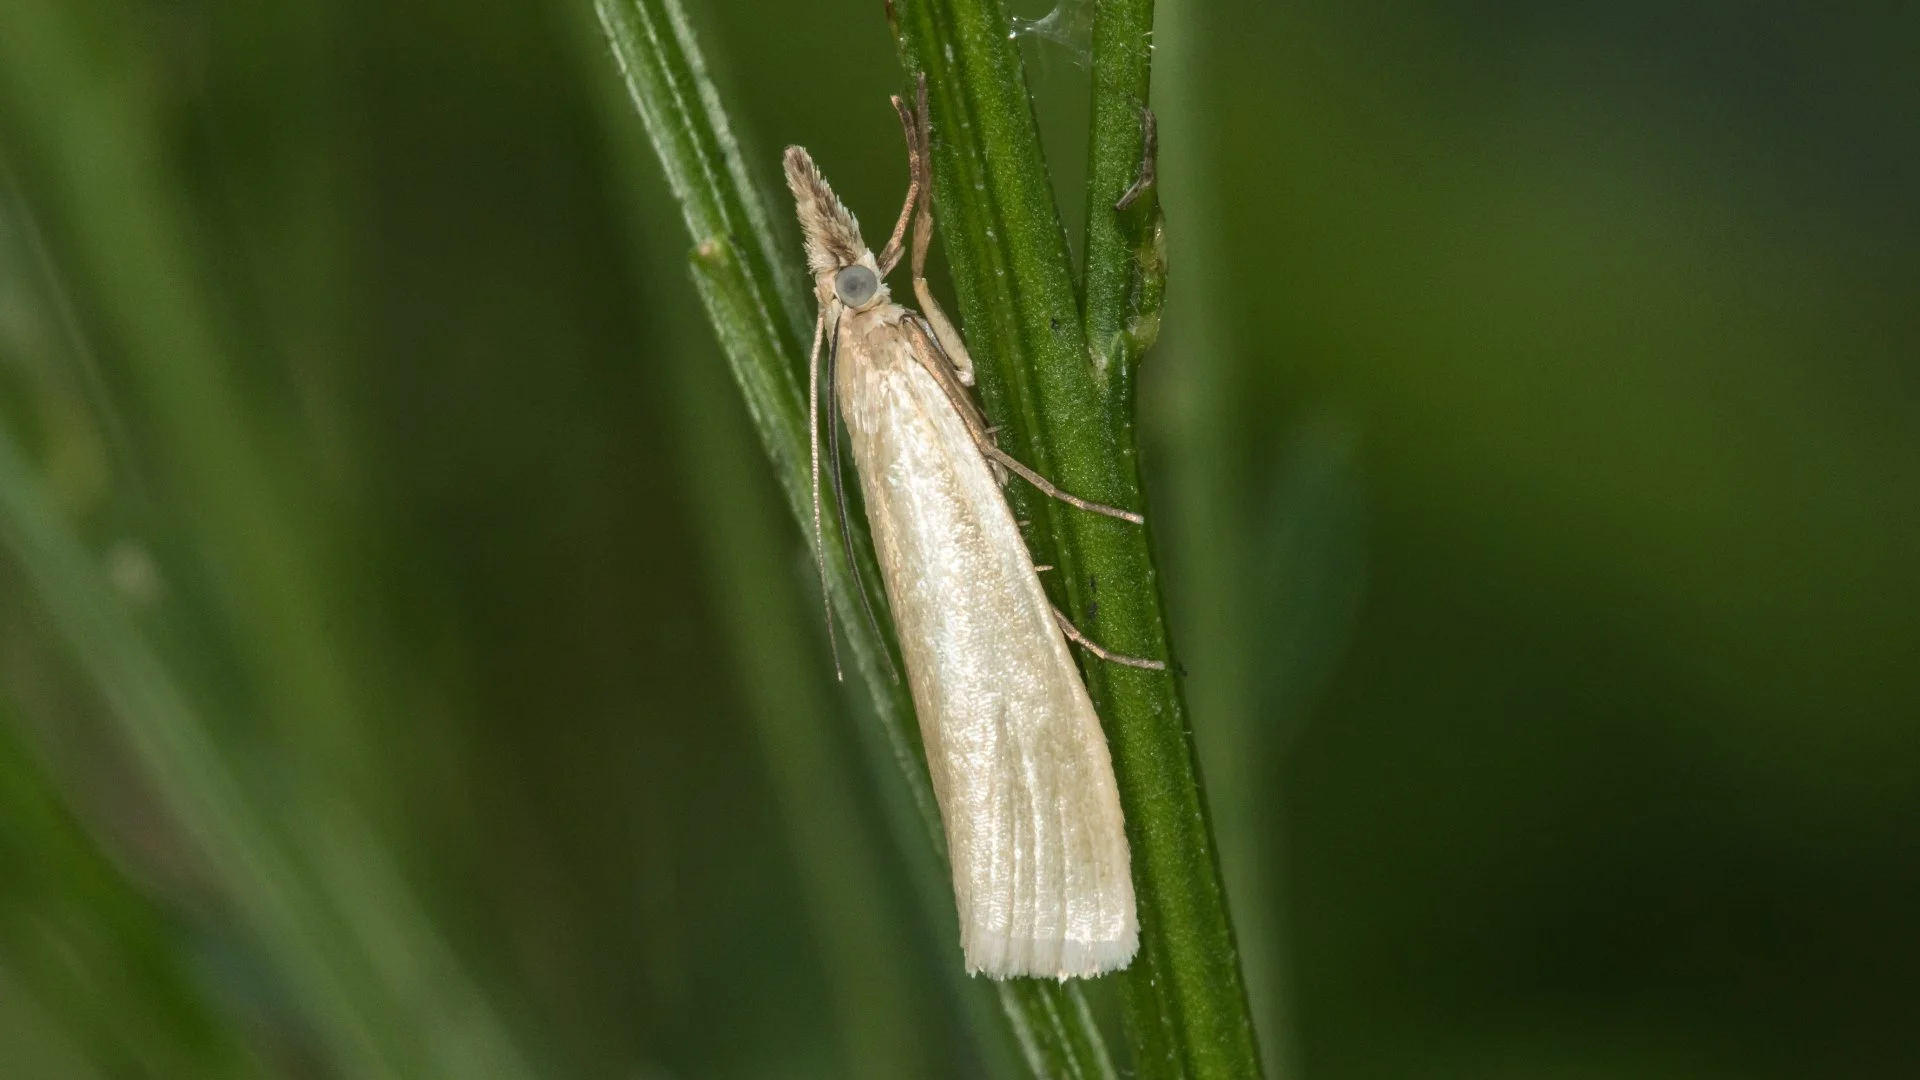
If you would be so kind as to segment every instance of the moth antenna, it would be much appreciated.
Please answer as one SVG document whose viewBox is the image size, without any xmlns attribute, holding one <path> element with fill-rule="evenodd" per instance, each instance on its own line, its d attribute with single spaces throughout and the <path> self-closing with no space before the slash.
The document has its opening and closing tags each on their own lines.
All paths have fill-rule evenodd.
<svg viewBox="0 0 1920 1080">
<path fill-rule="evenodd" d="M 828 335 L 825 377 L 829 455 L 828 470 L 831 476 L 839 528 L 850 570 L 867 620 L 877 642 L 884 641 L 857 556 L 850 526 L 844 487 L 840 429 L 837 407 L 837 383 L 838 321 L 837 317 Z M 889 661 L 888 670 L 894 681 L 898 683 L 898 675 Z"/>
<path fill-rule="evenodd" d="M 818 315 L 809 362 L 809 427 L 810 449 L 810 487 L 817 568 L 819 572 L 825 620 L 837 681 L 844 681 L 844 674 L 839 657 L 834 626 L 824 541 L 820 492 L 819 397 L 820 353 L 825 325 L 825 309 Z"/>
</svg>

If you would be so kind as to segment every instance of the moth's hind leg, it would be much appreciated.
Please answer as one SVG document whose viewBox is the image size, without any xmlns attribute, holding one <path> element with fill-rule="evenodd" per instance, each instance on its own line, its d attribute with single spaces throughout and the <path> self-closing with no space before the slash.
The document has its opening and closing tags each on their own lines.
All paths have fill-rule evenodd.
<svg viewBox="0 0 1920 1080">
<path fill-rule="evenodd" d="M 1130 656 L 1110 651 L 1098 645 L 1086 637 L 1058 607 L 1053 609 L 1057 621 L 1066 636 L 1086 650 L 1104 661 L 1145 670 L 1164 671 L 1167 665 L 1161 661 Z"/>
<path fill-rule="evenodd" d="M 1144 517 L 1138 513 L 1084 499 L 1063 490 L 995 445 L 983 432 L 975 431 L 975 443 L 989 461 L 1000 465 L 1019 476 L 1044 494 L 1079 509 L 1136 524 L 1144 524 Z"/>
<path fill-rule="evenodd" d="M 941 349 L 927 328 L 917 321 L 906 323 L 914 339 L 913 355 L 933 377 L 961 417 L 975 445 L 990 464 L 1019 476 L 1044 494 L 1080 509 L 1136 524 L 1144 524 L 1144 517 L 1137 513 L 1084 499 L 1067 492 L 998 447 L 977 408 L 968 397 L 964 387 L 958 385 L 955 371 L 935 356 Z"/>
<path fill-rule="evenodd" d="M 914 282 L 916 296 L 923 309 L 921 317 L 930 332 L 940 344 L 943 355 L 952 366 L 959 381 L 966 386 L 974 386 L 975 379 L 972 361 L 959 334 L 931 294 L 925 279 L 916 275 Z"/>
</svg>

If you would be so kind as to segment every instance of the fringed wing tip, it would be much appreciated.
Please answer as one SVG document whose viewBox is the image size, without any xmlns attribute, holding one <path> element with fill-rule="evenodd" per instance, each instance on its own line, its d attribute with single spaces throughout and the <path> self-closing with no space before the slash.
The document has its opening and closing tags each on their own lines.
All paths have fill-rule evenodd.
<svg viewBox="0 0 1920 1080">
<path fill-rule="evenodd" d="M 1130 920 L 1121 936 L 1107 940 L 1012 939 L 1005 933 L 974 927 L 964 935 L 963 949 L 968 973 L 999 980 L 1017 977 L 1050 978 L 1060 980 L 1093 977 L 1121 970 L 1128 967 L 1138 950 L 1138 929 Z"/>
</svg>

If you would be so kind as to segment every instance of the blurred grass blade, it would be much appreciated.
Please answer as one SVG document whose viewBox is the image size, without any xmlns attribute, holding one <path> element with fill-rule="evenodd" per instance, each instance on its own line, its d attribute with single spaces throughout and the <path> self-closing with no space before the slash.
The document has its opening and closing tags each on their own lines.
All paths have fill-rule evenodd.
<svg viewBox="0 0 1920 1080">
<path fill-rule="evenodd" d="M 1163 4 L 1157 49 L 1167 199 L 1180 228 L 1181 278 L 1162 358 L 1145 377 L 1161 423 L 1153 435 L 1168 493 L 1161 522 L 1178 590 L 1175 615 L 1183 639 L 1208 660 L 1205 675 L 1191 686 L 1198 738 L 1210 785 L 1223 866 L 1234 906 L 1249 994 L 1266 1068 L 1277 1079 L 1300 1074 L 1292 1010 L 1293 980 L 1284 914 L 1289 908 L 1285 864 L 1284 799 L 1275 792 L 1284 738 L 1271 730 L 1277 720 L 1298 730 L 1294 715 L 1333 643 L 1314 638 L 1293 603 L 1299 596 L 1339 587 L 1320 575 L 1353 575 L 1348 491 L 1352 434 L 1329 421 L 1306 427 L 1289 448 L 1288 476 L 1301 475 L 1278 493 L 1283 506 L 1266 506 L 1271 521 L 1258 521 L 1248 496 L 1263 489 L 1239 448 L 1257 440 L 1244 424 L 1230 373 L 1246 357 L 1237 355 L 1228 328 L 1234 316 L 1218 299 L 1231 292 L 1220 267 L 1226 223 L 1211 197 L 1221 149 L 1210 141 L 1212 113 L 1200 99 L 1208 24 L 1194 0 Z M 1278 620 L 1287 620 L 1298 647 L 1278 651 L 1269 646 Z M 1308 518 L 1321 518 L 1322 533 L 1304 532 Z M 1346 629 L 1322 627 L 1328 637 L 1344 640 Z"/>
<path fill-rule="evenodd" d="M 206 857 L 227 875 L 239 903 L 270 924 L 266 937 L 299 922 L 298 902 L 284 887 L 292 877 L 280 863 L 253 807 L 223 768 L 206 729 L 144 641 L 126 611 L 97 572 L 79 540 L 68 532 L 8 433 L 0 429 L 0 539 L 10 549 L 56 625 L 71 643 L 173 812 Z M 333 1032 L 360 1055 L 372 1057 L 377 1038 L 354 1023 Z M 296 933 L 288 943 L 305 941 Z"/>
<path fill-rule="evenodd" d="M 1282 953 L 1276 936 L 1265 936 L 1271 915 L 1245 906 L 1266 892 L 1245 859 L 1268 824 L 1251 816 L 1258 800 L 1241 786 L 1246 766 L 1229 756 L 1244 749 L 1247 730 L 1257 725 L 1254 601 L 1243 575 L 1251 565 L 1249 515 L 1242 512 L 1247 492 L 1255 490 L 1240 465 L 1243 440 L 1226 375 L 1233 367 L 1228 313 L 1213 299 L 1224 294 L 1216 216 L 1207 202 L 1210 158 L 1203 158 L 1201 144 L 1212 127 L 1196 97 L 1204 16 L 1192 0 L 1164 3 L 1158 45 L 1163 161 L 1172 218 L 1178 223 L 1181 276 L 1161 353 L 1145 377 L 1165 429 L 1154 433 L 1167 480 L 1159 523 L 1173 577 L 1180 585 L 1175 604 L 1178 627 L 1196 656 L 1207 657 L 1203 675 L 1190 685 L 1197 736 L 1217 800 L 1214 806 L 1227 881 L 1235 887 L 1236 911 L 1247 913 L 1249 943 L 1268 942 L 1268 949 L 1242 953 L 1266 1067 L 1277 1080 L 1295 1077 L 1296 1055 L 1276 1003 L 1285 1001 L 1288 973 L 1276 966 Z"/>
<path fill-rule="evenodd" d="M 1274 643 L 1256 686 L 1256 715 L 1266 720 L 1252 726 L 1259 741 L 1248 761 L 1279 760 L 1301 735 L 1311 709 L 1355 631 L 1366 585 L 1366 510 L 1362 485 L 1360 431 L 1351 416 L 1341 410 L 1315 411 L 1293 427 L 1282 447 L 1260 521 L 1254 531 L 1253 565 L 1247 569 L 1255 600 L 1252 608 L 1265 616 L 1252 627 L 1254 639 Z"/>
<path fill-rule="evenodd" d="M 1251 620 L 1244 633 L 1266 646 L 1250 675 L 1250 711 L 1210 727 L 1207 762 L 1215 787 L 1226 875 L 1237 911 L 1252 913 L 1239 927 L 1252 1000 L 1268 1052 L 1283 1063 L 1298 1062 L 1297 1024 L 1286 934 L 1292 819 L 1275 777 L 1284 777 L 1289 756 L 1355 630 L 1364 593 L 1366 537 L 1359 467 L 1359 435 L 1352 419 L 1332 411 L 1310 416 L 1289 433 L 1250 545 L 1251 562 L 1240 577 L 1250 594 Z"/>
<path fill-rule="evenodd" d="M 1007 1017 L 1027 1061 L 1036 1076 L 1064 1080 L 1115 1080 L 1119 1077 L 1078 983 L 1058 983 L 1036 979 L 1011 979 L 995 983 Z"/>
<path fill-rule="evenodd" d="M 84 2 L 32 0 L 12 5 L 0 46 L 0 75 L 23 174 L 35 178 L 64 255 L 98 315 L 141 415 L 134 419 L 177 507 L 203 568 L 220 584 L 205 600 L 221 623 L 242 683 L 224 708 L 209 709 L 156 653 L 10 439 L 0 438 L 0 535 L 108 704 L 119 729 L 169 810 L 206 858 L 268 953 L 281 965 L 344 1073 L 376 1077 L 526 1077 L 528 1065 L 401 875 L 392 844 L 375 828 L 368 779 L 380 770 L 373 695 L 343 649 L 344 597 L 326 585 L 324 516 L 308 500 L 311 475 L 275 468 L 298 458 L 288 437 L 298 429 L 261 422 L 226 345 L 237 338 L 205 270 L 203 233 L 190 213 L 165 126 L 154 122 L 156 87 L 143 80 L 153 62 L 138 27 Z M 240 747 L 236 733 L 249 725 L 255 740 Z M 263 781 L 261 761 L 278 766 Z"/>
<path fill-rule="evenodd" d="M 1071 491 L 1115 506 L 1143 507 L 1134 442 L 1134 367 L 1157 326 L 1159 225 L 1151 196 L 1121 215 L 1112 204 L 1140 172 L 1152 14 L 1146 0 L 1101 4 L 1096 17 L 1093 151 L 1085 308 L 1078 294 L 1017 47 L 1008 34 L 1002 5 L 992 0 L 901 0 L 895 26 L 908 68 L 928 74 L 933 112 L 937 204 L 985 405 L 1007 448 Z M 1142 928 L 1141 953 L 1121 979 L 1135 1070 L 1142 1077 L 1250 1077 L 1260 1066 L 1177 676 L 1093 663 L 1085 665 L 1089 690 L 1106 721 L 1132 845 Z M 1047 577 L 1072 617 L 1093 639 L 1125 653 L 1165 658 L 1171 654 L 1153 560 L 1144 531 L 1103 517 L 1075 512 L 1015 488 L 1022 515 L 1040 526 L 1030 542 L 1061 571 Z"/>
<path fill-rule="evenodd" d="M 835 702 L 823 683 L 827 671 L 805 628 L 819 615 L 784 571 L 793 560 L 786 527 L 762 497 L 749 437 L 727 398 L 726 380 L 715 364 L 679 363 L 665 374 L 675 387 L 675 424 L 693 467 L 689 485 L 697 516 L 703 521 L 708 579 L 733 638 L 732 649 L 766 764 L 833 993 L 850 1076 L 910 1078 L 937 1074 L 917 1006 L 938 996 L 915 992 L 906 935 L 889 906 L 883 871 L 870 840 L 882 832 L 862 816 L 849 758 L 835 742 Z"/>
<path fill-rule="evenodd" d="M 797 252 L 781 259 L 768 216 L 736 144 L 684 13 L 673 0 L 596 0 L 596 11 L 693 237 L 695 279 L 796 523 L 811 523 L 803 335 L 812 318 L 788 267 L 799 265 Z M 858 673 L 867 685 L 916 804 L 930 851 L 944 854 L 944 840 L 908 693 L 886 643 L 867 627 L 840 544 L 830 524 L 823 551 L 836 620 Z M 998 983 L 993 988 L 1036 1076 L 1101 1077 L 1112 1074 L 1104 1043 L 1076 986 Z M 868 580 L 878 580 L 865 530 L 856 528 L 855 547 Z M 937 917 L 952 920 L 950 906 Z"/>
<path fill-rule="evenodd" d="M 128 612 L 63 522 L 7 432 L 0 428 L 0 536 L 106 700 L 125 738 L 166 803 L 276 959 L 283 964 L 346 1072 L 377 1077 L 494 1077 L 511 1080 L 530 1075 L 412 903 L 362 820 L 335 800 L 314 800 L 291 782 L 277 794 L 281 804 L 304 808 L 284 830 L 273 828 L 275 816 L 237 782 L 209 728 L 143 638 Z"/>
<path fill-rule="evenodd" d="M 230 1080 L 268 1075 L 231 1026 L 233 1018 L 222 1014 L 208 999 L 183 945 L 179 927 L 126 877 L 62 803 L 59 793 L 31 754 L 8 701 L 0 700 L 0 867 L 0 969 L 43 1006 L 101 1075 L 115 1077 L 201 1077 Z M 0 1038 L 0 1073 L 9 1077 L 40 1075 L 8 1038 Z"/>
</svg>

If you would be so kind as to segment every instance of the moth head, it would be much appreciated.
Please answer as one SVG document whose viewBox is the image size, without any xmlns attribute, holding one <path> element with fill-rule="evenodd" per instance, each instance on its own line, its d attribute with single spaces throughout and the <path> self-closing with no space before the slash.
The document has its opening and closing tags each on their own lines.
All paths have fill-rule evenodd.
<svg viewBox="0 0 1920 1080">
<path fill-rule="evenodd" d="M 857 221 L 833 192 L 806 151 L 796 146 L 787 148 L 784 159 L 786 179 L 796 201 L 797 215 L 804 233 L 809 269 L 815 280 L 817 294 L 823 303 L 830 299 L 857 311 L 887 298 L 874 257 L 861 238 Z"/>
</svg>

